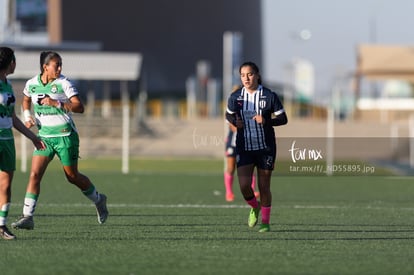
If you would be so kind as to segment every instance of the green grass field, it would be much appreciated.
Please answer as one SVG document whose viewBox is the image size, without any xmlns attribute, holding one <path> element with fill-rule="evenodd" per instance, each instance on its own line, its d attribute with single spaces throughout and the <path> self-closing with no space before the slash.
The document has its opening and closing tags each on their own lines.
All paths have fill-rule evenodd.
<svg viewBox="0 0 414 275">
<path fill-rule="evenodd" d="M 162 160 L 131 160 L 131 174 L 122 175 L 120 161 L 96 160 L 80 160 L 80 170 L 90 177 L 100 191 L 107 194 L 110 216 L 104 225 L 98 225 L 94 207 L 77 189 L 66 182 L 56 159 L 51 165 L 44 179 L 35 217 L 35 231 L 14 231 L 18 239 L 14 241 L 0 240 L 0 274 L 198 274 L 414 274 L 414 180 L 410 177 L 401 177 L 384 174 L 372 176 L 277 176 L 277 170 L 272 182 L 273 204 L 270 233 L 260 233 L 247 227 L 248 209 L 235 184 L 236 200 L 232 203 L 225 203 L 223 189 L 223 163 L 219 160 L 181 160 L 166 159 Z M 28 174 L 16 172 L 13 188 L 12 204 L 8 224 L 20 215 Z"/>
</svg>

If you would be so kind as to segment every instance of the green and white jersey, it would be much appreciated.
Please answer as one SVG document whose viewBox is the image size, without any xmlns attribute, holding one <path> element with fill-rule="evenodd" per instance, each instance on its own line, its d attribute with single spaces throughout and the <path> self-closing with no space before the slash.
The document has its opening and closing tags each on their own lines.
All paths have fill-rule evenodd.
<svg viewBox="0 0 414 275">
<path fill-rule="evenodd" d="M 68 79 L 63 75 L 51 82 L 45 85 L 42 82 L 39 74 L 26 82 L 26 84 L 23 92 L 26 96 L 31 97 L 35 119 L 38 127 L 40 137 L 58 137 L 70 135 L 71 131 L 76 131 L 76 129 L 70 113 L 60 108 L 52 106 L 40 105 L 37 101 L 47 95 L 52 99 L 67 103 L 72 96 L 78 95 L 78 91 Z"/>
<path fill-rule="evenodd" d="M 15 98 L 12 87 L 9 81 L 4 82 L 0 80 L 0 140 L 8 140 L 13 139 L 13 134 L 12 130 L 13 124 L 12 117 L 14 110 L 15 102 Z"/>
</svg>

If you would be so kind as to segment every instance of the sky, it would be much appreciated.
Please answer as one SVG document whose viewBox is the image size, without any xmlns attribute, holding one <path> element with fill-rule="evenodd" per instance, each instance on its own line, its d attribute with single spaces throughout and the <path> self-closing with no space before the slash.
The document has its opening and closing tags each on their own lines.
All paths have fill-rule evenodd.
<svg viewBox="0 0 414 275">
<path fill-rule="evenodd" d="M 263 58 L 264 62 L 261 69 L 263 78 L 277 82 L 284 82 L 288 79 L 287 66 L 295 58 L 301 58 L 309 61 L 313 64 L 315 76 L 315 86 L 314 101 L 324 101 L 325 97 L 329 96 L 336 81 L 354 70 L 356 65 L 356 49 L 359 44 L 374 43 L 385 45 L 391 45 L 414 46 L 414 0 L 408 0 L 262 0 L 263 18 Z M 310 39 L 304 40 L 298 34 L 303 30 L 308 30 L 311 35 Z"/>
</svg>

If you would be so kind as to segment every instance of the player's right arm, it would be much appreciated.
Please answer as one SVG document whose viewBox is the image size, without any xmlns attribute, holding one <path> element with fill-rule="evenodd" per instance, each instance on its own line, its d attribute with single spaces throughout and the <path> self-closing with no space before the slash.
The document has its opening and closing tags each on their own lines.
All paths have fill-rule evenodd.
<svg viewBox="0 0 414 275">
<path fill-rule="evenodd" d="M 30 128 L 35 125 L 35 121 L 32 115 L 30 110 L 32 101 L 30 96 L 27 96 L 26 93 L 23 97 L 22 105 L 24 118 L 24 123 L 27 128 Z"/>
<path fill-rule="evenodd" d="M 230 123 L 229 122 L 229 127 L 232 132 L 235 133 L 237 132 L 237 127 Z"/>
<path fill-rule="evenodd" d="M 226 112 L 226 120 L 232 125 L 237 128 L 243 128 L 243 122 L 240 116 L 236 113 L 231 113 L 227 111 Z"/>
<path fill-rule="evenodd" d="M 237 96 L 234 95 L 234 93 L 229 97 L 226 112 L 225 117 L 226 115 L 226 120 L 232 125 L 237 128 L 243 128 L 243 122 L 241 118 L 239 113 L 240 111 L 238 107 L 237 106 Z"/>
</svg>

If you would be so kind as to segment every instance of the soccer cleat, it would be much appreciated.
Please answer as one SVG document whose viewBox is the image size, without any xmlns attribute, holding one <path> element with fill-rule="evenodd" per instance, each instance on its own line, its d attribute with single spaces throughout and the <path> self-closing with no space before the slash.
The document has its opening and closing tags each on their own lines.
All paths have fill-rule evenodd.
<svg viewBox="0 0 414 275">
<path fill-rule="evenodd" d="M 258 218 L 260 210 L 260 206 L 256 208 L 251 208 L 248 220 L 248 225 L 251 229 L 252 228 L 257 225 L 258 219 Z"/>
<path fill-rule="evenodd" d="M 268 232 L 270 231 L 270 227 L 269 224 L 261 224 L 260 227 L 259 232 L 261 233 Z"/>
<path fill-rule="evenodd" d="M 16 237 L 13 233 L 12 234 L 9 230 L 5 225 L 1 226 L 0 227 L 0 235 L 3 239 L 7 240 L 11 240 L 16 239 Z"/>
<path fill-rule="evenodd" d="M 15 229 L 22 229 L 33 230 L 34 228 L 34 224 L 33 217 L 31 216 L 22 216 L 20 219 L 10 225 Z"/>
<path fill-rule="evenodd" d="M 106 220 L 108 216 L 109 212 L 108 212 L 106 203 L 107 199 L 107 198 L 104 194 L 100 194 L 100 200 L 95 204 L 97 212 L 98 222 L 101 224 L 103 224 Z"/>
<path fill-rule="evenodd" d="M 227 202 L 231 202 L 234 201 L 235 196 L 233 195 L 235 194 L 226 194 L 226 200 Z"/>
</svg>

